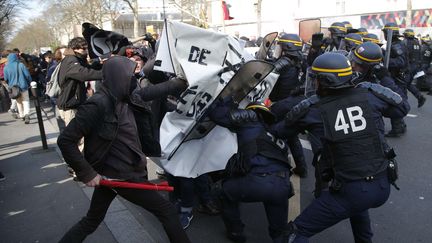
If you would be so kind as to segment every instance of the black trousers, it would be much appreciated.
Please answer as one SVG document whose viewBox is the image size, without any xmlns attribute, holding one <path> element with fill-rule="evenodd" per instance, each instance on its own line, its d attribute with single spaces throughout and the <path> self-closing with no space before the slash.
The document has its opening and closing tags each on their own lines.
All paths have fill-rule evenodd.
<svg viewBox="0 0 432 243">
<path fill-rule="evenodd" d="M 162 224 L 171 242 L 190 242 L 179 221 L 177 213 L 173 205 L 168 201 L 161 197 L 156 191 L 120 188 L 116 188 L 115 191 L 111 188 L 100 186 L 101 187 L 96 187 L 92 195 L 91 204 L 86 216 L 84 217 L 67 232 L 59 242 L 63 243 L 82 242 L 88 235 L 94 232 L 103 220 L 112 201 L 118 194 L 129 201 L 147 210 L 156 216 Z"/>
</svg>

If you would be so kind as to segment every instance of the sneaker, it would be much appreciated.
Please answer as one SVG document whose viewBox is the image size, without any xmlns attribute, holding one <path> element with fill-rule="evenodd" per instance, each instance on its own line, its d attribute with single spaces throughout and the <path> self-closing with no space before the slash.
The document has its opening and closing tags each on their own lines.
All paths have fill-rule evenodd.
<svg viewBox="0 0 432 243">
<path fill-rule="evenodd" d="M 227 238 L 234 242 L 246 242 L 246 237 L 243 232 L 234 232 L 228 231 L 227 234 Z"/>
<path fill-rule="evenodd" d="M 183 228 L 184 229 L 188 228 L 193 218 L 193 216 L 192 212 L 181 212 L 180 215 L 180 222 Z"/>
<path fill-rule="evenodd" d="M 425 103 L 426 99 L 422 94 L 418 99 L 418 108 L 422 107 Z"/>
<path fill-rule="evenodd" d="M 0 181 L 4 181 L 5 179 L 5 177 L 1 171 L 0 173 Z"/>
<path fill-rule="evenodd" d="M 29 124 L 30 123 L 30 119 L 29 115 L 25 115 L 24 119 L 24 123 L 27 124 Z"/>
<path fill-rule="evenodd" d="M 208 202 L 204 204 L 200 204 L 197 209 L 197 211 L 204 214 L 213 215 L 217 215 L 221 213 L 221 211 L 219 207 L 217 206 L 215 202 L 211 201 Z"/>
</svg>

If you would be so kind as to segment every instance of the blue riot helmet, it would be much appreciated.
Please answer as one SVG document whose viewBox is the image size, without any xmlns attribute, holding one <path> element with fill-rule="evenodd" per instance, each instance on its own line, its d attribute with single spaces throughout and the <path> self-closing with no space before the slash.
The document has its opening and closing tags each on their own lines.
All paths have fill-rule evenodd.
<svg viewBox="0 0 432 243">
<path fill-rule="evenodd" d="M 368 32 L 366 28 L 358 28 L 356 34 L 358 34 L 362 36 L 363 37 L 368 34 Z"/>
<path fill-rule="evenodd" d="M 250 103 L 244 108 L 247 110 L 253 110 L 257 115 L 261 117 L 265 123 L 270 124 L 274 123 L 276 119 L 275 115 L 271 112 L 271 111 L 265 104 L 265 103 L 259 101 L 255 101 Z"/>
<path fill-rule="evenodd" d="M 364 66 L 373 66 L 381 63 L 383 59 L 383 54 L 381 48 L 376 44 L 372 42 L 366 42 L 362 44 L 355 48 L 355 50 L 350 53 L 349 58 L 352 63 L 354 62 L 357 64 Z"/>
<path fill-rule="evenodd" d="M 380 46 L 382 46 L 383 45 L 377 35 L 376 35 L 372 33 L 369 33 L 364 36 L 363 37 L 363 41 L 366 42 L 371 42 L 376 44 Z"/>
<path fill-rule="evenodd" d="M 392 31 L 393 37 L 392 39 L 396 38 L 400 36 L 399 29 L 399 28 L 396 23 L 391 22 L 386 24 L 382 30 L 384 32 L 384 36 L 387 41 L 388 41 L 387 39 L 388 31 Z"/>
<path fill-rule="evenodd" d="M 344 40 L 345 50 L 349 51 L 355 49 L 355 48 L 363 43 L 363 39 L 362 38 L 359 34 L 355 33 L 348 33 L 344 38 Z"/>
<path fill-rule="evenodd" d="M 348 21 L 344 21 L 341 23 L 343 23 L 347 31 L 347 33 L 350 33 L 351 30 L 353 30 L 352 24 Z"/>
<path fill-rule="evenodd" d="M 308 73 L 308 82 L 313 85 L 317 86 L 317 92 L 319 95 L 323 95 L 323 91 L 328 90 L 337 90 L 347 88 L 353 86 L 351 82 L 352 76 L 352 68 L 348 58 L 341 54 L 332 52 L 327 52 L 317 57 L 314 61 Z M 311 89 L 306 87 L 307 91 Z"/>
<path fill-rule="evenodd" d="M 275 55 L 275 57 L 286 56 L 290 57 L 301 58 L 302 56 L 302 51 L 303 43 L 299 36 L 296 34 L 290 34 L 284 33 L 286 34 L 283 34 L 279 37 L 277 42 L 278 46 L 278 51 L 281 54 Z"/>
<path fill-rule="evenodd" d="M 403 35 L 404 37 L 409 39 L 413 39 L 415 38 L 415 34 L 413 30 L 414 29 L 406 29 L 403 33 Z"/>
<path fill-rule="evenodd" d="M 343 23 L 339 22 L 336 22 L 332 24 L 328 29 L 330 32 L 332 36 L 336 36 L 341 38 L 345 36 L 347 32 L 347 29 Z"/>
</svg>

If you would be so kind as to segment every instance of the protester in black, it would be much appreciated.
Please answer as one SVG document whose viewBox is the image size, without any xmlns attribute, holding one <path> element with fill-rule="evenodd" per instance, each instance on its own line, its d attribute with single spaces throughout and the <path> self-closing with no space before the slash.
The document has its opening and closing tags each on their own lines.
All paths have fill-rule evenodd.
<svg viewBox="0 0 432 243">
<path fill-rule="evenodd" d="M 147 177 L 146 168 L 146 156 L 143 151 L 144 142 L 138 134 L 151 130 L 142 131 L 143 127 L 138 125 L 136 121 L 140 113 L 136 112 L 135 105 L 130 99 L 130 95 L 136 86 L 136 80 L 133 76 L 136 63 L 124 57 L 116 56 L 107 60 L 102 69 L 104 80 L 97 92 L 85 103 L 79 107 L 76 117 L 69 124 L 58 138 L 58 144 L 66 161 L 76 172 L 77 178 L 88 186 L 95 187 L 89 210 L 85 216 L 64 235 L 60 242 L 81 242 L 90 234 L 95 231 L 104 218 L 110 204 L 117 194 L 153 213 L 161 222 L 171 242 L 190 242 L 181 226 L 174 206 L 160 196 L 157 192 L 144 190 L 119 188 L 115 190 L 102 186 L 98 186 L 102 176 L 134 182 L 145 182 Z M 176 79 L 167 82 L 160 86 L 156 85 L 143 89 L 143 92 L 136 92 L 144 102 L 158 96 L 178 92 L 186 87 L 186 82 Z M 84 136 L 84 154 L 81 154 L 78 148 L 78 141 Z M 147 109 L 141 104 L 138 110 Z"/>
</svg>

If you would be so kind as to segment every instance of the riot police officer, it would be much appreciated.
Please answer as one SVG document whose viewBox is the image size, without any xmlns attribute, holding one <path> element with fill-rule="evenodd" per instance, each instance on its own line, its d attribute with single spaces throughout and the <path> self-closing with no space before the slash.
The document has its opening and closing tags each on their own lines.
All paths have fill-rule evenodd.
<svg viewBox="0 0 432 243">
<path fill-rule="evenodd" d="M 429 36 L 425 36 L 421 38 L 421 65 L 420 69 L 426 74 L 418 78 L 417 83 L 417 87 L 420 89 L 425 88 L 423 89 L 429 90 L 428 95 L 432 95 L 432 84 L 429 79 L 429 82 L 427 77 L 431 75 L 430 74 L 429 70 L 431 65 L 432 59 L 432 42 Z"/>
<path fill-rule="evenodd" d="M 344 49 L 348 52 L 349 52 L 356 48 L 357 46 L 362 44 L 363 43 L 363 39 L 362 38 L 359 34 L 355 33 L 349 33 L 344 37 L 343 42 Z"/>
<path fill-rule="evenodd" d="M 371 42 L 367 42 L 358 46 L 355 50 L 350 53 L 349 58 L 351 62 L 352 68 L 356 75 L 353 79 L 353 84 L 357 85 L 362 82 L 367 82 L 376 83 L 388 88 L 397 93 L 402 97 L 406 99 L 405 94 L 400 87 L 396 85 L 394 80 L 391 77 L 387 69 L 382 65 L 383 57 L 382 51 L 380 47 L 376 44 Z"/>
<path fill-rule="evenodd" d="M 377 84 L 367 88 L 354 88 L 352 84 L 352 70 L 348 59 L 339 53 L 325 53 L 317 58 L 313 63 L 311 77 L 315 79 L 317 87 L 317 94 L 303 101 L 286 115 L 286 120 L 275 125 L 272 130 L 276 136 L 286 135 L 296 130 L 308 130 L 312 127 L 322 127 L 323 154 L 327 157 L 327 162 L 321 170 L 323 179 L 332 181 L 329 189 L 322 192 L 320 197 L 316 198 L 294 221 L 289 224 L 287 235 L 289 242 L 308 242 L 308 238 L 345 219 L 349 218 L 352 226 L 355 242 L 370 242 L 372 235 L 368 209 L 378 207 L 385 203 L 390 193 L 390 182 L 387 172 L 389 161 L 386 156 L 384 134 L 384 126 L 382 116 L 397 117 L 402 117 L 407 114 L 406 101 L 389 89 Z"/>
<path fill-rule="evenodd" d="M 406 29 L 403 34 L 404 38 L 403 42 L 407 49 L 408 58 L 410 75 L 409 78 L 408 90 L 417 98 L 418 102 L 418 107 L 424 106 L 426 99 L 420 92 L 412 83 L 414 77 L 420 70 L 421 52 L 420 48 L 420 44 L 418 40 L 415 36 L 414 30 L 410 29 Z"/>
<path fill-rule="evenodd" d="M 281 56 L 279 60 L 283 58 L 288 61 L 288 65 L 278 71 L 280 75 L 268 98 L 273 102 L 277 102 L 290 96 L 296 96 L 296 92 L 301 83 L 300 79 L 304 68 L 305 70 L 303 59 L 302 52 L 303 42 L 297 34 L 293 34 L 283 33 L 278 40 L 278 45 L 280 52 L 279 56 Z M 293 172 L 303 178 L 307 176 L 307 167 L 303 150 L 303 148 L 298 137 L 291 137 L 286 141 L 294 160 L 296 166 L 293 170 Z"/>
<path fill-rule="evenodd" d="M 388 69 L 392 77 L 396 82 L 396 83 L 402 90 L 406 98 L 407 89 L 410 81 L 409 72 L 409 64 L 407 55 L 407 51 L 405 46 L 400 39 L 399 28 L 395 23 L 387 23 L 382 30 L 384 32 L 384 36 L 388 44 L 391 43 L 390 54 Z M 391 130 L 385 135 L 388 137 L 398 137 L 406 132 L 406 125 L 403 118 L 391 118 Z M 388 40 L 389 32 L 392 32 L 392 38 Z"/>
<path fill-rule="evenodd" d="M 307 61 L 308 65 L 311 65 L 314 59 L 325 52 L 329 52 L 339 50 L 341 42 L 347 33 L 347 29 L 344 23 L 338 22 L 334 22 L 328 29 L 330 32 L 330 37 L 323 38 L 323 33 L 316 33 L 312 35 L 312 43 L 311 48 L 308 54 Z"/>
<path fill-rule="evenodd" d="M 238 151 L 230 160 L 227 166 L 228 178 L 222 183 L 222 190 L 223 220 L 227 230 L 228 239 L 238 242 L 244 242 L 246 238 L 243 232 L 244 225 L 241 220 L 239 206 L 239 202 L 263 202 L 269 224 L 269 234 L 275 243 L 282 242 L 283 232 L 287 224 L 288 206 L 288 198 L 293 195 L 290 179 L 290 165 L 287 156 L 287 148 L 283 141 L 274 137 L 268 130 L 268 126 L 274 121 L 274 116 L 271 112 L 263 103 L 257 102 L 250 103 L 245 109 L 237 109 L 231 100 L 216 101 L 216 105 L 210 113 L 210 119 L 217 124 L 228 128 L 237 133 Z"/>
</svg>

